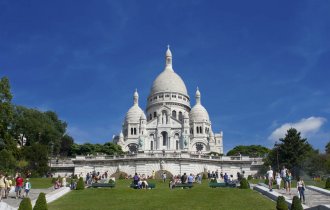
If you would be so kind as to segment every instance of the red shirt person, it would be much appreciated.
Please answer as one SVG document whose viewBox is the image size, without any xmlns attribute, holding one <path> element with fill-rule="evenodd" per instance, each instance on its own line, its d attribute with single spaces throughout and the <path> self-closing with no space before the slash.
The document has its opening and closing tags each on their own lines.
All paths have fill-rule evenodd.
<svg viewBox="0 0 330 210">
<path fill-rule="evenodd" d="M 15 189 L 16 195 L 16 199 L 19 197 L 21 197 L 21 191 L 23 187 L 24 180 L 23 179 L 20 175 L 19 173 L 16 179 L 16 185 Z"/>
</svg>

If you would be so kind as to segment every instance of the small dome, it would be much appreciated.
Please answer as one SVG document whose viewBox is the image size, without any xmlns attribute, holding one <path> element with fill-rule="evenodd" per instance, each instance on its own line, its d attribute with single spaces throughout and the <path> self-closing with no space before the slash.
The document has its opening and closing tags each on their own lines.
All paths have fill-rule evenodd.
<svg viewBox="0 0 330 210">
<path fill-rule="evenodd" d="M 146 118 L 144 113 L 140 107 L 139 108 L 138 102 L 138 98 L 139 98 L 137 90 L 135 90 L 133 97 L 133 101 L 134 101 L 133 105 L 128 111 L 126 114 L 125 118 L 125 122 L 139 122 L 141 118 L 142 117 Z"/>
<path fill-rule="evenodd" d="M 190 120 L 194 121 L 203 122 L 210 122 L 208 113 L 206 109 L 201 105 L 201 94 L 198 88 L 198 86 L 196 92 L 195 98 L 196 96 L 196 105 L 191 109 L 190 114 Z"/>
<path fill-rule="evenodd" d="M 190 114 L 189 116 L 191 121 L 203 122 L 207 121 L 205 122 L 210 122 L 208 113 L 206 109 L 200 104 L 197 104 L 191 109 Z"/>
<path fill-rule="evenodd" d="M 144 113 L 142 109 L 137 105 L 139 104 L 134 104 L 128 111 L 126 114 L 125 121 L 126 122 L 139 122 L 142 115 L 144 115 Z"/>
</svg>

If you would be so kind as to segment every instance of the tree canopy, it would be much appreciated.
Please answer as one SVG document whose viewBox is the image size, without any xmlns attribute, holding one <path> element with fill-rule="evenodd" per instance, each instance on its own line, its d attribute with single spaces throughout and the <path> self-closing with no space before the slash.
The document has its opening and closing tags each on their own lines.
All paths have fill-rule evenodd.
<svg viewBox="0 0 330 210">
<path fill-rule="evenodd" d="M 257 157 L 263 157 L 269 153 L 270 151 L 271 150 L 267 148 L 260 145 L 251 145 L 247 146 L 243 145 L 241 145 L 234 147 L 232 150 L 228 151 L 227 155 L 229 156 L 233 156 L 238 155 L 240 154 L 244 156 Z"/>
</svg>

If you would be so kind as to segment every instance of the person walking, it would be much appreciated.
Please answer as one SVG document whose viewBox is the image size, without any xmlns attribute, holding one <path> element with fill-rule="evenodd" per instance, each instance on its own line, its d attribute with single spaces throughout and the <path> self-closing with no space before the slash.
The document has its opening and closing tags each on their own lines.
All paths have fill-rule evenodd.
<svg viewBox="0 0 330 210">
<path fill-rule="evenodd" d="M 162 175 L 163 182 L 165 183 L 166 179 L 166 175 L 165 171 Z"/>
<path fill-rule="evenodd" d="M 274 173 L 271 167 L 272 166 L 269 166 L 269 170 L 267 172 L 267 176 L 269 183 L 268 182 L 269 187 L 269 191 L 272 191 L 272 188 L 274 176 L 273 172 Z"/>
<path fill-rule="evenodd" d="M 305 188 L 305 184 L 302 178 L 299 178 L 299 181 L 297 183 L 297 187 L 300 197 L 300 201 L 303 201 L 304 205 L 305 203 L 305 193 L 304 195 Z"/>
<path fill-rule="evenodd" d="M 27 178 L 25 184 L 24 182 L 24 187 L 25 197 L 29 197 L 29 193 L 31 189 L 31 183 L 29 182 L 29 178 Z"/>
<path fill-rule="evenodd" d="M 20 173 L 17 174 L 16 182 L 15 191 L 16 195 L 16 199 L 20 197 L 21 197 L 21 193 L 23 185 L 24 180 L 22 179 L 24 178 L 22 178 Z"/>
</svg>

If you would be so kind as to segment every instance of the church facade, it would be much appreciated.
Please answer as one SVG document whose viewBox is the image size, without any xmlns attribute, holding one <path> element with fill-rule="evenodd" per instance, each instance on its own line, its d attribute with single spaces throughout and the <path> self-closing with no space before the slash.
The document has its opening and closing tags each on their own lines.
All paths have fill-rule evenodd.
<svg viewBox="0 0 330 210">
<path fill-rule="evenodd" d="M 184 82 L 178 74 L 173 70 L 172 63 L 172 53 L 168 47 L 165 57 L 165 68 L 157 77 L 153 83 L 147 101 L 147 106 L 145 112 L 139 107 L 139 96 L 136 89 L 133 97 L 133 105 L 126 114 L 120 134 L 114 137 L 113 142 L 121 146 L 124 151 L 128 151 L 132 153 L 161 151 L 166 152 L 185 152 L 203 154 L 213 152 L 223 154 L 223 132 L 213 133 L 212 126 L 207 110 L 203 106 L 201 102 L 201 94 L 198 87 L 195 94 L 196 104 L 191 109 L 190 102 L 190 98 Z"/>
</svg>

